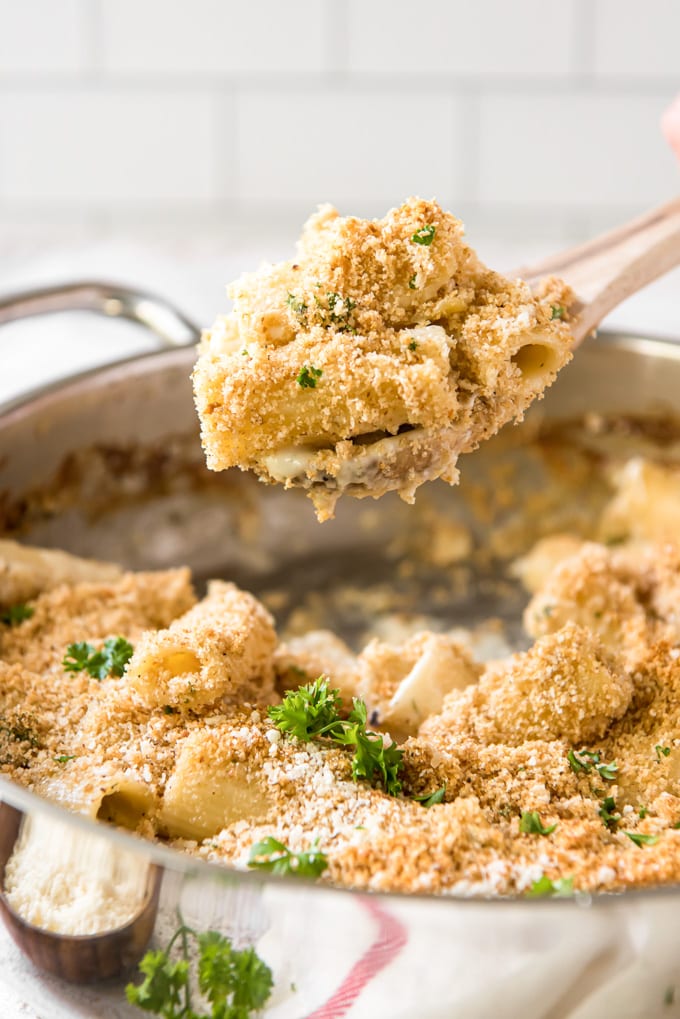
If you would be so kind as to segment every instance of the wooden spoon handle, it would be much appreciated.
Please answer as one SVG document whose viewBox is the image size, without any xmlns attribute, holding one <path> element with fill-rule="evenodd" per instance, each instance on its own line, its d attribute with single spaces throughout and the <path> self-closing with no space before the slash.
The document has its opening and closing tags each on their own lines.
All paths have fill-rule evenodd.
<svg viewBox="0 0 680 1019">
<path fill-rule="evenodd" d="M 518 270 L 514 273 L 532 284 L 547 275 L 555 275 L 564 279 L 573 289 L 577 297 L 577 304 L 572 310 L 578 314 L 572 326 L 576 345 L 592 332 L 606 315 L 627 298 L 680 263 L 680 198 L 676 198 L 625 225 L 582 245 Z"/>
</svg>

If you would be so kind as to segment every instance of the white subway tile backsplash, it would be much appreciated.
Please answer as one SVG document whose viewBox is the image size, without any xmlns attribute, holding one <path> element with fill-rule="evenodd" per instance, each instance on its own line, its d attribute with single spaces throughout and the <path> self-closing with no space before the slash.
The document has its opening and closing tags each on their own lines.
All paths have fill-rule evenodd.
<svg viewBox="0 0 680 1019">
<path fill-rule="evenodd" d="M 347 213 L 378 215 L 413 192 L 436 197 L 492 238 L 512 229 L 517 222 L 546 242 L 583 233 L 678 191 L 680 173 L 658 130 L 659 115 L 680 84 L 680 0 L 470 0 L 247 0 L 0 0 L 0 223 L 35 230 L 35 223 L 90 224 L 97 230 L 172 223 L 199 230 L 217 224 L 246 236 L 258 214 L 282 235 L 319 201 L 332 201 Z"/>
<path fill-rule="evenodd" d="M 237 3 L 224 0 L 102 0 L 102 36 L 105 68 L 114 72 L 181 74 L 320 71 L 325 66 L 325 5 L 320 0 L 253 0 Z"/>
<path fill-rule="evenodd" d="M 659 117 L 671 95 L 589 94 L 570 92 L 549 95 L 532 93 L 505 95 L 495 94 L 484 97 L 481 104 L 479 197 L 483 201 L 572 209 L 613 206 L 633 208 L 661 201 L 678 191 L 679 174 L 677 164 L 660 135 Z"/>
<path fill-rule="evenodd" d="M 475 0 L 471 2 L 454 2 L 447 0 L 349 0 L 349 67 L 351 71 L 409 76 L 416 74 L 489 75 L 563 75 L 569 71 L 574 0 Z"/>
<path fill-rule="evenodd" d="M 249 202 L 295 203 L 311 210 L 316 203 L 328 201 L 345 207 L 345 212 L 356 212 L 351 203 L 371 202 L 380 214 L 413 193 L 451 203 L 461 187 L 460 105 L 448 95 L 397 90 L 280 89 L 246 91 L 238 97 L 239 198 Z"/>
<path fill-rule="evenodd" d="M 48 73 L 73 73 L 82 70 L 87 65 L 87 13 L 83 7 L 87 0 L 7 0 L 0 4 L 0 73 L 15 72 L 41 74 Z"/>
<path fill-rule="evenodd" d="M 680 2 L 676 0 L 647 0 L 643 3 L 638 0 L 600 0 L 592 6 L 595 23 L 594 55 L 595 69 L 598 74 L 622 76 L 629 78 L 650 78 L 665 76 L 675 80 L 680 90 Z"/>
<path fill-rule="evenodd" d="M 6 94 L 0 100 L 0 191 L 5 200 L 29 203 L 62 202 L 80 206 L 100 205 L 105 208 L 110 203 L 153 203 L 177 201 L 206 201 L 214 197 L 216 126 L 212 99 L 208 94 L 100 89 L 90 90 L 67 88 Z"/>
</svg>

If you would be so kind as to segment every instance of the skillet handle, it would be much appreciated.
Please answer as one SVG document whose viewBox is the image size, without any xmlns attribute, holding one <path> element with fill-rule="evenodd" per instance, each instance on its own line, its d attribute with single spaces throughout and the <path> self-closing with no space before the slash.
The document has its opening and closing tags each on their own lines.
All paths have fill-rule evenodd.
<svg viewBox="0 0 680 1019">
<path fill-rule="evenodd" d="M 200 339 L 200 329 L 170 302 L 163 297 L 117 284 L 101 281 L 80 281 L 29 290 L 0 299 L 0 325 L 27 317 L 64 311 L 81 310 L 116 318 L 122 318 L 143 326 L 155 335 L 163 348 L 189 346 L 195 344 Z"/>
</svg>

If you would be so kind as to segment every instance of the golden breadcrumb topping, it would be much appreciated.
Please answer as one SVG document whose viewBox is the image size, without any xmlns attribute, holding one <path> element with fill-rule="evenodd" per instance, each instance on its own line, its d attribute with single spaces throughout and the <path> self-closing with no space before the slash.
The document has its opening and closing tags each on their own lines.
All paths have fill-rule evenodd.
<svg viewBox="0 0 680 1019">
<path fill-rule="evenodd" d="M 456 458 L 515 418 L 550 384 L 571 355 L 568 308 L 573 296 L 561 281 L 548 280 L 536 296 L 522 280 L 510 280 L 485 267 L 464 240 L 462 223 L 435 203 L 412 198 L 377 221 L 341 216 L 330 206 L 324 206 L 306 222 L 295 259 L 244 275 L 228 289 L 235 306 L 203 335 L 194 375 L 195 394 L 208 466 L 216 471 L 235 466 L 253 470 L 265 481 L 308 487 L 321 519 L 331 515 L 339 492 L 376 496 L 395 488 L 409 502 L 418 484 L 435 477 L 457 481 Z"/>
<path fill-rule="evenodd" d="M 299 853 L 318 840 L 329 866 L 320 879 L 358 888 L 471 895 L 523 895 L 537 886 L 602 892 L 680 880 L 680 547 L 666 540 L 672 503 L 661 513 L 653 491 L 650 512 L 662 521 L 660 542 L 623 512 L 626 479 L 619 473 L 614 497 L 603 506 L 596 529 L 615 517 L 621 541 L 609 546 L 562 532 L 543 538 L 513 568 L 531 590 L 524 626 L 535 642 L 526 651 L 484 664 L 475 661 L 464 641 L 444 633 L 419 632 L 397 643 L 374 639 L 358 654 L 327 630 L 279 641 L 269 614 L 253 596 L 226 582 L 212 582 L 205 597 L 197 602 L 186 570 L 133 574 L 83 560 L 54 560 L 54 577 L 45 566 L 47 553 L 4 542 L 0 548 L 0 578 L 13 578 L 0 592 L 0 769 L 13 779 L 69 807 L 215 862 L 245 868 L 253 844 L 270 835 Z M 397 796 L 352 774 L 352 748 L 318 738 L 304 743 L 281 732 L 267 710 L 322 673 L 342 692 L 347 713 L 355 696 L 366 703 L 369 729 L 399 739 L 402 755 Z M 69 645 L 86 641 L 95 649 L 122 636 L 134 649 L 121 675 L 65 670 Z M 661 492 L 671 492 L 677 469 L 654 467 Z M 11 617 L 17 591 L 26 599 L 23 611 Z M 437 793 L 432 806 L 419 801 Z"/>
</svg>

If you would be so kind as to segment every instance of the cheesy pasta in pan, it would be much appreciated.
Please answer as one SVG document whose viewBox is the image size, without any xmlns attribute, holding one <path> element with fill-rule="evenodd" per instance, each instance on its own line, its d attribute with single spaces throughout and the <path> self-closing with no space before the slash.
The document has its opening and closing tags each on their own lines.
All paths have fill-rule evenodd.
<svg viewBox="0 0 680 1019">
<path fill-rule="evenodd" d="M 527 650 L 488 662 L 477 661 L 461 631 L 416 633 L 395 644 L 375 637 L 357 654 L 332 633 L 318 631 L 282 640 L 267 609 L 253 596 L 224 581 L 213 581 L 198 600 L 187 570 L 128 574 L 113 566 L 4 542 L 0 546 L 0 761 L 4 774 L 69 808 L 227 866 L 246 867 L 272 838 L 292 855 L 313 852 L 325 862 L 319 879 L 357 888 L 460 894 L 543 894 L 619 889 L 679 880 L 680 869 L 680 551 L 669 539 L 678 519 L 679 468 L 632 459 L 610 471 L 611 495 L 587 533 L 547 535 L 511 566 L 528 587 L 525 628 L 533 643 Z"/>
</svg>

